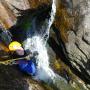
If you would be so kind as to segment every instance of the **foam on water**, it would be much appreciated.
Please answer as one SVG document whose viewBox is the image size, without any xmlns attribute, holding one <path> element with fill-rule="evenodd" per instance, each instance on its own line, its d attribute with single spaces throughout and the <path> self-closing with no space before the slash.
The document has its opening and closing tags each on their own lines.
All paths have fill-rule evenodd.
<svg viewBox="0 0 90 90">
<path fill-rule="evenodd" d="M 40 80 L 42 80 L 46 82 L 50 80 L 49 79 L 53 78 L 52 79 L 56 76 L 55 75 L 54 73 L 49 66 L 49 59 L 46 47 L 43 40 L 40 36 L 33 36 L 32 38 L 28 38 L 27 41 L 26 43 L 25 41 L 26 46 L 25 44 L 25 49 L 28 49 L 29 46 L 31 52 L 34 53 L 34 52 L 38 52 L 38 54 L 36 58 L 37 67 L 37 71 L 36 74 L 35 79 Z"/>
<path fill-rule="evenodd" d="M 45 45 L 47 45 L 43 42 L 45 42 L 43 38 L 40 36 L 36 34 L 37 35 L 30 37 L 32 38 L 27 38 L 27 40 L 25 40 L 25 47 L 26 51 L 27 49 L 31 49 L 30 50 L 32 53 L 37 52 L 38 52 L 38 55 L 36 59 L 37 66 L 37 70 L 36 74 L 35 79 L 42 80 L 46 82 L 50 80 L 51 79 L 52 80 L 55 76 L 55 74 L 49 66 L 49 58 L 46 47 Z M 48 35 L 49 37 L 49 31 L 52 24 L 53 23 L 56 11 L 56 9 L 55 0 L 53 0 L 52 5 L 52 9 L 50 15 L 51 16 L 49 20 L 48 21 L 48 25 L 46 29 Z"/>
<path fill-rule="evenodd" d="M 52 0 L 52 7 L 50 15 L 51 16 L 49 20 L 47 20 L 48 22 L 48 26 L 47 26 L 45 35 L 43 37 L 46 35 L 47 32 L 48 37 L 46 41 L 48 40 L 49 36 L 50 29 L 55 17 L 56 11 L 56 0 Z"/>
<path fill-rule="evenodd" d="M 40 80 L 42 80 L 46 82 L 47 81 L 51 78 L 53 79 L 55 76 L 55 75 L 49 66 L 49 59 L 48 55 L 47 50 L 44 43 L 43 44 L 43 39 L 42 38 L 38 36 L 35 36 L 30 39 L 27 39 L 28 42 L 27 43 L 31 43 L 31 45 L 29 47 L 31 48 L 31 52 L 33 53 L 37 51 L 38 53 L 37 59 L 36 60 L 37 66 L 37 70 L 36 74 L 35 79 Z M 28 44 L 27 45 L 26 49 L 27 47 L 28 49 Z"/>
<path fill-rule="evenodd" d="M 56 90 L 65 90 L 66 87 L 67 90 L 71 90 L 69 89 L 73 90 L 71 88 L 67 83 L 65 79 L 55 73 L 54 72 L 50 67 L 49 64 L 49 57 L 47 51 L 46 44 L 49 37 L 50 28 L 54 20 L 55 15 L 56 11 L 56 7 L 55 0 L 53 0 L 52 5 L 52 9 L 50 15 L 51 16 L 49 20 L 47 20 L 48 26 L 47 25 L 45 36 L 47 33 L 48 37 L 46 41 L 44 38 L 44 35 L 43 37 L 37 34 L 31 37 L 26 39 L 24 42 L 25 44 L 24 43 L 25 47 L 24 45 L 25 50 L 30 49 L 30 50 L 32 53 L 37 52 L 38 52 L 38 54 L 36 58 L 37 67 L 36 76 L 35 74 L 34 79 L 38 80 L 42 80 L 47 83 L 52 84 L 54 84 L 51 86 L 55 86 L 54 87 L 59 89 Z"/>
<path fill-rule="evenodd" d="M 37 64 L 38 65 L 37 68 L 37 73 L 36 78 L 41 79 L 39 80 L 44 80 L 46 82 L 51 80 L 54 79 L 55 75 L 55 74 L 49 66 L 49 59 L 47 51 L 45 44 L 43 40 L 44 40 L 42 37 L 42 40 L 39 36 L 35 38 L 37 39 L 35 40 L 39 41 L 39 43 L 37 42 L 38 45 L 37 46 L 39 54 L 37 58 L 38 59 Z M 52 4 L 52 8 L 50 16 L 51 16 L 48 22 L 48 25 L 46 29 L 48 37 L 49 37 L 49 32 L 51 31 L 49 31 L 52 24 L 53 23 L 56 11 L 56 5 L 55 0 L 53 0 Z"/>
</svg>

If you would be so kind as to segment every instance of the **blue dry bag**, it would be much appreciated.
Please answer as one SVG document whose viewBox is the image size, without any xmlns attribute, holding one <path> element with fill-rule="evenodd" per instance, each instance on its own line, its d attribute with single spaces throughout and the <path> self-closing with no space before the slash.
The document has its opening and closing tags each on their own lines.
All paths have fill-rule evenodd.
<svg viewBox="0 0 90 90">
<path fill-rule="evenodd" d="M 36 69 L 36 67 L 33 61 L 32 60 L 26 61 L 28 60 L 19 60 L 18 63 L 20 69 L 25 72 L 31 75 L 35 75 Z"/>
</svg>

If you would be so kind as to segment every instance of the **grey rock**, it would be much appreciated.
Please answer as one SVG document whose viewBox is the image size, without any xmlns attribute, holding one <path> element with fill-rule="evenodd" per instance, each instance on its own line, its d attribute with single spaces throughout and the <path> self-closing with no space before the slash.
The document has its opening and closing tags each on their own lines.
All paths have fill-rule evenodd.
<svg viewBox="0 0 90 90">
<path fill-rule="evenodd" d="M 44 87 L 39 84 L 39 82 L 35 82 L 35 81 L 31 79 L 30 74 L 29 76 L 19 71 L 19 69 L 15 66 L 10 66 L 0 65 L 0 90 L 45 90 Z"/>
<path fill-rule="evenodd" d="M 71 31 L 68 31 L 68 42 L 64 45 L 66 45 L 66 51 L 67 49 L 69 59 L 73 67 L 74 68 L 79 71 L 84 78 L 88 80 L 87 82 L 90 83 L 90 19 L 89 21 L 90 15 L 90 0 L 79 0 L 79 1 L 77 4 L 75 0 L 75 3 L 74 0 L 73 1 L 73 2 L 75 5 L 75 7 L 78 7 L 77 10 L 79 9 L 79 13 L 78 13 L 80 17 L 79 20 L 81 20 L 78 26 L 78 27 L 73 28 L 75 29 L 75 32 Z"/>
</svg>

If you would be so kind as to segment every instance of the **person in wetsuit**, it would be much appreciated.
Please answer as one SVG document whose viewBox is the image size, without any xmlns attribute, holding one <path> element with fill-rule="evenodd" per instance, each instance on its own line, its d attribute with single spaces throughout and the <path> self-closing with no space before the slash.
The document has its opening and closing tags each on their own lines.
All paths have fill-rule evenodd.
<svg viewBox="0 0 90 90">
<path fill-rule="evenodd" d="M 23 56 L 25 56 L 25 52 L 22 46 L 19 42 L 15 41 L 12 40 L 10 32 L 6 31 L 8 30 L 2 30 L 4 29 L 0 28 L 0 42 L 4 44 L 5 46 L 6 47 L 10 50 L 8 51 L 12 53 L 9 54 L 15 58 L 25 57 Z M 15 61 L 15 62 L 18 66 L 21 71 L 26 73 L 30 75 L 35 75 L 36 71 L 36 66 L 33 59 L 35 58 L 33 57 L 31 58 L 30 59 L 30 60 L 23 59 Z"/>
</svg>

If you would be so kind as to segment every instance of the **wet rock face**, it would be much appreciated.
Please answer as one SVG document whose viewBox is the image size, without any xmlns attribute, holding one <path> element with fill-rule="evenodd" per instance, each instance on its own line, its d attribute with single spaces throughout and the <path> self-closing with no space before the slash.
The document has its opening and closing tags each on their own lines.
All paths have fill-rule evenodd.
<svg viewBox="0 0 90 90">
<path fill-rule="evenodd" d="M 10 90 L 12 89 L 13 90 L 28 90 L 29 85 L 25 79 L 23 78 L 21 73 L 13 67 L 2 65 L 0 65 L 0 90 L 7 90 L 5 89 Z M 14 74 L 13 75 L 13 73 L 14 73 Z"/>
<path fill-rule="evenodd" d="M 86 0 L 79 0 L 83 2 L 80 3 L 79 1 L 75 8 L 78 7 L 79 11 L 76 9 L 77 13 L 78 11 L 79 19 L 76 21 L 77 23 L 75 25 L 75 26 L 74 31 L 70 31 L 66 32 L 68 33 L 68 42 L 64 45 L 66 45 L 67 55 L 68 53 L 69 60 L 71 63 L 73 68 L 77 70 L 82 77 L 82 78 L 86 79 L 86 82 L 90 83 L 90 19 L 89 21 L 90 15 L 90 2 L 89 0 L 85 1 Z M 78 22 L 78 25 L 77 27 L 76 25 Z"/>
<path fill-rule="evenodd" d="M 70 62 L 72 66 L 75 70 L 79 72 L 79 74 L 78 75 L 87 82 L 90 83 L 90 58 L 89 54 L 90 50 L 89 44 L 90 46 L 90 34 L 89 18 L 90 16 L 89 11 L 90 5 L 89 0 L 87 4 L 85 1 L 86 0 L 56 0 L 60 2 L 58 3 L 59 7 L 57 7 L 57 11 L 55 20 L 55 24 L 56 28 L 60 31 L 56 32 L 56 36 L 53 35 L 53 38 L 50 37 L 50 41 L 49 44 L 52 49 L 49 54 L 50 56 L 50 61 L 55 60 L 55 62 L 51 62 L 56 64 L 56 66 L 53 68 L 57 69 L 61 73 L 65 71 L 63 71 L 61 72 L 60 69 L 62 65 L 60 64 L 62 64 L 60 60 L 60 59 L 63 60 L 68 63 Z M 32 90 L 44 90 L 44 88 L 39 86 L 35 83 L 28 83 L 26 79 L 24 79 L 24 78 L 21 72 L 17 71 L 15 68 L 11 67 L 4 66 L 0 66 L 0 90 L 6 90 L 7 87 L 7 90 L 30 90 L 28 89 L 32 88 Z M 40 4 L 44 3 L 48 3 L 49 5 L 50 0 L 12 0 L 5 0 L 9 2 L 10 2 L 18 8 L 23 10 L 29 8 L 37 8 Z M 75 22 L 73 23 L 72 17 L 70 17 L 72 8 L 75 8 L 76 12 L 76 17 L 74 17 Z M 13 9 L 15 15 L 16 11 L 15 10 L 11 5 L 10 7 L 10 3 L 8 3 L 10 8 Z M 68 79 L 66 72 L 65 72 L 64 76 L 63 74 L 61 75 L 67 79 Z M 73 25 L 74 26 L 73 29 L 73 31 L 70 27 Z M 72 7 L 71 1 L 73 1 L 73 5 Z M 30 75 L 28 81 L 30 82 Z M 58 57 L 58 62 L 56 60 Z M 69 59 L 66 58 L 68 56 Z M 82 2 L 83 1 L 83 3 L 79 3 Z M 54 53 L 51 52 L 55 51 L 54 52 Z M 61 63 L 58 63 L 59 61 Z M 78 81 L 77 78 L 76 81 Z M 78 73 L 73 73 L 76 74 Z M 57 68 L 55 67 L 57 66 Z M 64 68 L 66 68 L 65 66 Z M 24 77 L 26 78 L 26 76 Z M 5 88 L 4 86 L 5 84 Z M 81 90 L 83 90 L 82 88 Z M 24 1 L 26 2 L 23 2 Z M 30 2 L 27 2 L 28 1 Z M 66 57 L 65 56 L 66 54 Z M 53 56 L 55 57 L 52 57 Z M 9 86 L 6 86 L 7 85 Z"/>
<path fill-rule="evenodd" d="M 0 90 L 46 90 L 40 83 L 35 81 L 31 79 L 32 78 L 24 73 L 20 72 L 16 66 L 10 66 L 0 65 Z"/>
</svg>

